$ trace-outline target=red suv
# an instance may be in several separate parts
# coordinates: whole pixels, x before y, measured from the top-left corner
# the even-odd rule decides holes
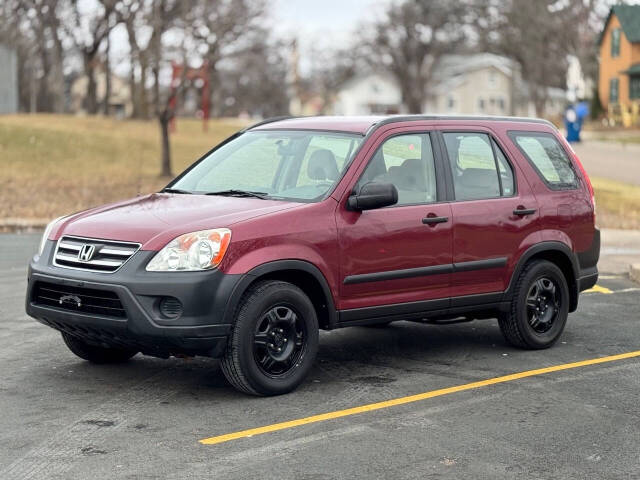
[[[536,349],[549,347],[561,336],[569,312],[576,310],[580,292],[596,284],[600,242],[595,223],[593,189],[577,157],[550,122],[531,119],[424,116],[326,117],[276,119],[257,124],[236,134],[211,150],[160,192],[59,218],[46,228],[39,252],[30,263],[26,308],[28,315],[60,331],[69,349],[79,357],[97,363],[126,361],[138,352],[151,356],[200,355],[221,358],[222,369],[230,384],[249,394],[268,395],[289,392],[301,383],[312,366],[318,347],[319,329],[379,325],[402,319],[427,323],[496,318],[507,342],[518,347]]]

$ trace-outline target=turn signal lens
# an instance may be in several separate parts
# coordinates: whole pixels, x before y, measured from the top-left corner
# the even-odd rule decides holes
[[[223,259],[230,242],[231,234],[230,229],[213,229],[184,234],[174,239],[155,255],[146,267],[146,271],[199,271],[211,269],[217,267]]]

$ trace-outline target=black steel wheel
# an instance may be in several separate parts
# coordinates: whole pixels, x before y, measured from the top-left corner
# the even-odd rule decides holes
[[[536,280],[531,286],[528,292],[526,300],[527,310],[527,320],[532,329],[537,333],[541,334],[550,330],[558,316],[561,300],[559,292],[560,289],[552,279],[543,276]]]
[[[267,280],[258,283],[250,287],[241,300],[236,315],[235,324],[221,364],[222,370],[228,381],[238,390],[255,395],[275,395],[287,393],[293,390],[303,381],[314,362],[318,346],[318,324],[315,308],[305,293],[295,285],[283,281]]]
[[[551,262],[544,260],[535,260],[526,265],[516,281],[510,311],[501,314],[498,318],[500,328],[507,342],[520,348],[535,349],[548,348],[556,342],[562,333],[567,321],[569,305],[569,290],[565,276],[558,266]]]
[[[284,375],[297,365],[304,352],[306,336],[306,325],[295,311],[287,305],[277,305],[267,311],[257,323],[253,341],[253,350],[254,358],[262,372],[272,377]]]

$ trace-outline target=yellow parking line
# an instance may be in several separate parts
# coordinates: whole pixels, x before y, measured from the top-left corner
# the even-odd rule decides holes
[[[572,363],[563,364],[515,373],[508,375],[422,393],[369,404],[288,421],[211,437],[200,440],[201,444],[211,445],[281,430],[357,414],[416,402],[431,398],[516,380],[549,373],[637,357],[640,357],[640,350],[621,354],[585,360]]]
[[[584,291],[583,293],[595,293],[610,294],[614,293],[613,291],[608,288],[597,285],[596,285],[589,289]]]

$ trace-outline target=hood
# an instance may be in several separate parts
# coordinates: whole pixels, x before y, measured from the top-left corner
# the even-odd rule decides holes
[[[160,250],[171,240],[181,234],[199,230],[224,227],[229,227],[235,223],[256,217],[299,206],[299,203],[250,198],[180,194],[156,193],[149,195],[88,210],[71,216],[61,221],[51,233],[49,238],[55,240],[64,234],[85,237],[136,242],[142,244],[143,250]]]

